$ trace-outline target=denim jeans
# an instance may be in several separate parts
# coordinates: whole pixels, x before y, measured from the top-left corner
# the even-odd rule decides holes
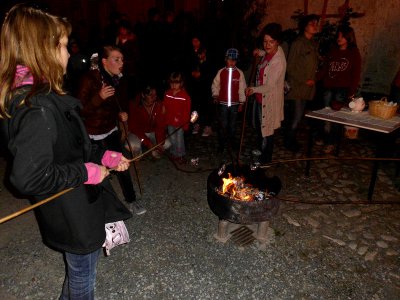
[[[339,89],[326,89],[323,93],[323,100],[325,107],[330,107],[332,101],[334,100],[345,103],[347,97],[347,93],[346,89],[341,89],[337,88]]]
[[[96,277],[96,272],[97,262],[101,248],[85,255],[81,255],[65,252],[64,256],[66,267],[66,273],[61,296],[60,295],[60,300],[94,300],[94,292]]]
[[[182,157],[186,154],[185,151],[184,130],[181,128],[171,135],[171,133],[175,131],[178,128],[170,125],[168,126],[168,130],[169,138],[171,143],[170,152],[172,156],[177,157]]]
[[[236,130],[236,123],[238,111],[238,105],[229,106],[220,104],[218,107],[218,117],[219,121],[218,128],[218,132],[219,144],[222,148],[228,140],[231,146],[234,146],[234,142]]]

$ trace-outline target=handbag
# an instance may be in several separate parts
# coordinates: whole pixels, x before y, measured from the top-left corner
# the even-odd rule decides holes
[[[123,221],[116,221],[118,222],[107,223],[105,224],[106,238],[104,243],[103,246],[105,249],[106,255],[109,256],[110,254],[110,250],[119,245],[124,244],[130,242],[129,234],[125,225]]]

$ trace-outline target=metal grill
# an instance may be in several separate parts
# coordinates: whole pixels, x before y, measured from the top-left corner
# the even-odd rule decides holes
[[[241,226],[231,232],[231,239],[237,246],[241,246],[242,247],[250,244],[254,242],[256,239],[253,234],[254,232],[251,230],[246,226]]]

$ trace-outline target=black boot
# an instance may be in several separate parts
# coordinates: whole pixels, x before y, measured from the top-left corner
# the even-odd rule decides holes
[[[261,159],[261,163],[264,164],[270,163],[272,160],[272,156],[274,143],[274,139],[273,135],[271,135],[263,138]]]

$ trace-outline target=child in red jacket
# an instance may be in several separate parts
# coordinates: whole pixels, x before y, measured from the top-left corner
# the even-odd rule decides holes
[[[236,65],[239,55],[238,49],[231,48],[227,50],[225,57],[225,67],[219,70],[216,75],[211,86],[212,94],[215,103],[218,104],[218,118],[219,122],[218,131],[218,152],[223,152],[226,143],[228,145],[228,149],[236,146],[234,142],[235,138],[237,114],[242,111],[243,106],[246,100],[245,92],[246,86],[245,78],[243,72]]]
[[[177,72],[173,72],[170,76],[169,80],[170,88],[164,95],[164,103],[166,110],[166,121],[168,132],[170,136],[171,145],[170,152],[173,158],[183,162],[183,158],[186,153],[185,152],[184,131],[189,130],[189,125],[191,105],[191,99],[184,87],[183,77],[181,73]]]

